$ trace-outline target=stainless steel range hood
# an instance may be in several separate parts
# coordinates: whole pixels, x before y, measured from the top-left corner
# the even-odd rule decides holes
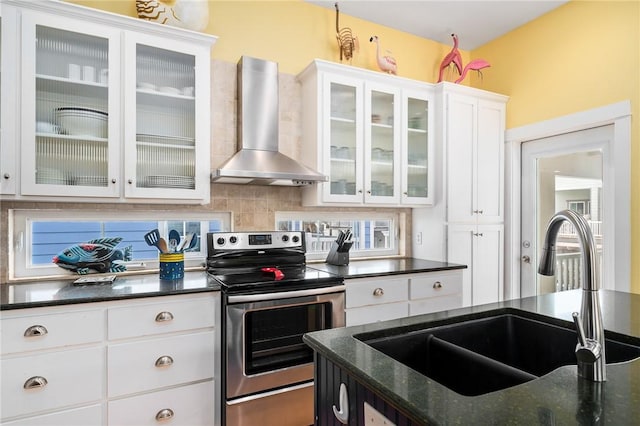
[[[321,181],[326,181],[327,177],[301,164],[278,151],[279,122],[278,75],[277,63],[244,56],[238,62],[237,88],[238,92],[237,111],[237,134],[238,152],[212,173],[212,181],[220,183],[299,186],[312,184]]]

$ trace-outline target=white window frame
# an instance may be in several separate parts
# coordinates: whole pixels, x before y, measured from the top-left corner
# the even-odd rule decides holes
[[[404,214],[389,212],[390,213],[369,212],[347,212],[311,211],[302,212],[298,211],[275,212],[275,227],[281,221],[290,221],[290,220],[311,222],[321,220],[360,221],[367,220],[371,221],[380,220],[390,220],[394,223],[391,232],[392,241],[391,248],[387,249],[354,251],[350,251],[350,258],[361,258],[384,257],[402,256],[405,252],[403,242],[400,237],[400,228],[404,223]],[[311,252],[307,251],[306,258],[308,261],[325,260],[327,256],[328,252]]]
[[[185,253],[185,269],[204,269],[206,262],[207,250],[206,235],[208,231],[208,222],[215,220],[221,220],[224,230],[231,230],[232,222],[231,212],[217,212],[187,213],[176,211],[128,211],[124,214],[120,211],[55,210],[51,209],[40,210],[18,209],[10,209],[8,213],[8,235],[9,243],[8,258],[9,280],[14,281],[40,279],[68,278],[76,275],[53,264],[49,265],[31,265],[32,252],[31,247],[31,223],[35,221],[121,221],[125,220],[158,221],[184,221],[201,222],[200,230],[201,240],[200,250]],[[118,274],[147,273],[158,272],[158,260],[151,259],[143,261],[134,261],[127,263],[127,271]],[[167,229],[159,228],[163,235],[167,234]]]

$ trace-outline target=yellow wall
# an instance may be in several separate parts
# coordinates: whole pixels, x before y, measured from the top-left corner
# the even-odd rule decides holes
[[[510,95],[507,116],[507,127],[512,128],[629,99],[632,107],[631,188],[631,291],[640,294],[640,123],[640,2],[636,1],[573,1],[472,52],[471,57],[483,57],[493,64],[490,71],[484,73],[483,88]]]
[[[465,82],[477,87],[509,95],[507,127],[512,128],[629,99],[632,105],[632,150],[631,155],[632,291],[640,294],[640,132],[637,118],[640,113],[640,1],[581,1],[575,0],[547,14],[472,52],[462,51],[465,64],[471,58],[485,58],[493,65],[484,71],[482,79],[473,76]],[[335,36],[335,12],[297,0],[281,1],[209,0],[210,21],[206,31],[219,37],[212,51],[213,58],[235,63],[242,54],[277,61],[281,72],[297,74],[314,58],[339,62]],[[383,49],[391,50],[399,65],[399,75],[428,82],[436,82],[438,64],[451,47],[382,26],[341,14],[340,27],[349,26],[360,41],[360,51],[356,54],[352,64],[359,67],[377,70],[374,45],[368,41],[371,35],[379,35]],[[135,17],[135,0],[67,0],[71,2]]]

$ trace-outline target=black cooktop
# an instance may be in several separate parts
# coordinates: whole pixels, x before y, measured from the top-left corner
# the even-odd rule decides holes
[[[221,284],[222,291],[228,293],[246,293],[250,294],[304,289],[325,287],[342,283],[343,277],[302,265],[293,266],[269,266],[257,268],[235,268],[223,270],[210,270],[209,274]]]

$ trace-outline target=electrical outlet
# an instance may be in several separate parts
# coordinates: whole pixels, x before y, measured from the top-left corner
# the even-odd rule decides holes
[[[370,405],[366,402],[364,402],[364,426],[397,426],[392,422]]]
[[[416,235],[416,244],[418,245],[422,245],[422,232],[418,232]]]

